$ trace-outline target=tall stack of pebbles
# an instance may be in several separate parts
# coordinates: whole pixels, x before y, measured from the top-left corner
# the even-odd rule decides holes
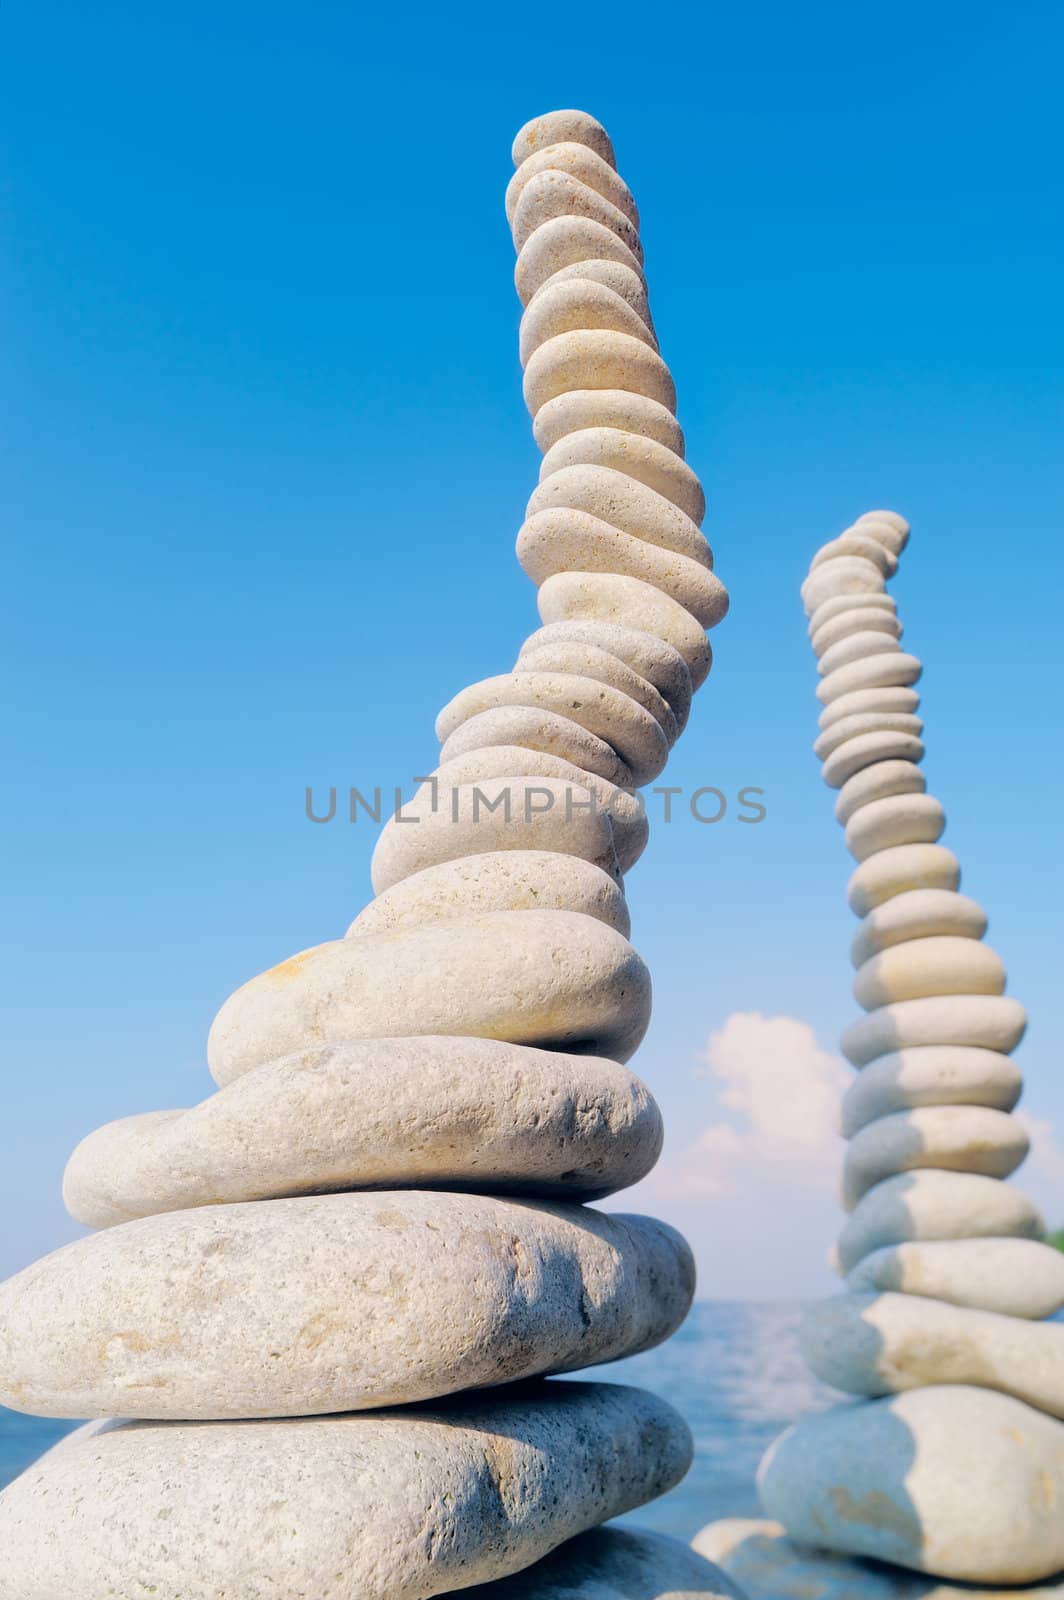
[[[720,1524],[699,1536],[698,1548],[721,1559],[757,1595],[849,1600],[970,1594],[928,1579],[999,1585],[1057,1579],[1064,1569],[1064,1326],[1046,1322],[1064,1303],[1064,1257],[1042,1241],[1043,1223],[1028,1197],[1005,1182],[1028,1153],[1024,1127],[1012,1114],[1023,1080],[1010,1056],[1026,1028],[1024,1008],[1006,994],[1004,963],[985,942],[986,912],[960,889],[960,864],[940,839],[946,821],[941,803],[926,792],[917,690],[922,664],[902,647],[895,604],[885,591],[910,530],[895,512],[870,512],[817,553],[802,592],[820,672],[821,732],[815,747],[856,867],[848,887],[848,904],[861,921],[851,949],[855,998],[866,1014],[843,1034],[841,1049],[859,1073],[841,1105],[846,1154],[841,1196],[848,1215],[835,1252],[847,1292],[812,1309],[802,1330],[805,1359],[821,1380],[860,1399],[801,1422],[778,1440],[761,1466],[761,1499],[775,1525]],[[808,1546],[835,1554],[816,1558],[798,1553]],[[896,1564],[872,1569],[854,1557]]]
[[[90,1135],[71,1158],[64,1189],[70,1211],[97,1232],[32,1266],[0,1289],[0,1402],[35,1414],[100,1419],[66,1439],[0,1496],[0,1598],[12,1600],[414,1600],[488,1584],[485,1596],[702,1596],[734,1592],[704,1559],[659,1536],[589,1529],[670,1489],[688,1468],[692,1441],[679,1415],[651,1394],[618,1385],[541,1381],[651,1347],[675,1331],[693,1298],[692,1256],[679,1234],[651,1218],[604,1214],[583,1204],[638,1181],[658,1158],[662,1123],[651,1094],[626,1066],[649,1022],[650,976],[631,944],[622,878],[647,841],[637,788],[658,776],[711,661],[704,631],[727,607],[700,529],[703,491],[685,463],[672,383],[650,321],[635,207],[601,125],[580,112],[540,117],[519,133],[507,203],[517,245],[526,394],[545,462],[517,548],[539,591],[543,627],[524,644],[514,670],[464,690],[440,714],[441,766],[375,848],[372,900],[342,937],[302,952],[246,983],[219,1011],[207,1052],[218,1092],[193,1109],[133,1116]],[[510,1578],[547,1557],[541,1575]]]

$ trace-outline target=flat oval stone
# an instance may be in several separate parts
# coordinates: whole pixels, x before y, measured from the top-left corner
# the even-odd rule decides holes
[[[619,294],[638,314],[645,327],[653,334],[653,321],[650,311],[646,281],[641,271],[614,260],[585,258],[555,272],[537,295],[557,284],[563,284],[574,279],[599,283]]]
[[[818,659],[828,649],[839,642],[856,634],[871,632],[899,639],[903,631],[902,626],[896,615],[885,608],[875,607],[855,607],[828,618],[810,635],[811,646]]]
[[[458,1193],[389,1190],[216,1206],[144,1218],[76,1241],[0,1285],[0,1403],[39,1415],[196,1420],[304,1416],[405,1404],[551,1372],[572,1371],[656,1345],[671,1334],[687,1314],[693,1296],[695,1267],[680,1234],[652,1219]]]
[[[510,224],[516,250],[520,251],[539,227],[558,218],[591,218],[602,224],[624,241],[642,267],[643,247],[638,236],[638,228],[626,208],[616,205],[602,193],[602,189],[560,166],[546,165],[535,171],[522,171],[518,177],[520,184]]]
[[[862,1559],[796,1546],[787,1538],[781,1524],[763,1519],[726,1519],[703,1528],[692,1544],[711,1561],[719,1561],[728,1578],[758,1600],[857,1600],[972,1600],[972,1589]],[[1061,1600],[1064,1584],[1024,1588],[1021,1600]],[[1017,1600],[1016,1589],[979,1586],[979,1600]]]
[[[871,1012],[845,1030],[839,1042],[843,1053],[854,1066],[862,1066],[882,1055],[902,1049],[932,1045],[974,1046],[1008,1054],[1021,1042],[1026,1025],[1026,1012],[1020,1003],[1008,996],[978,995],[945,995],[897,1002]]]
[[[434,774],[441,793],[448,793],[457,786],[493,778],[540,775],[559,779],[577,788],[585,788],[595,797],[600,811],[609,817],[619,867],[624,873],[638,860],[647,842],[649,830],[645,807],[640,796],[547,752],[520,746],[499,745],[473,750],[440,765]]]
[[[628,334],[657,349],[656,339],[652,331],[634,307],[610,287],[595,280],[572,276],[568,273],[555,275],[532,297],[521,321],[519,346],[520,359],[523,367],[539,347],[549,339],[577,329],[607,329]],[[609,263],[621,271],[629,271],[620,263]]]
[[[836,820],[846,827],[860,808],[889,797],[912,795],[925,792],[927,779],[914,762],[896,759],[878,762],[855,773],[840,789],[834,809]]]
[[[626,937],[630,935],[630,917],[618,876],[576,856],[545,850],[505,850],[478,854],[428,867],[408,876],[372,901],[352,923],[344,937],[386,934],[475,916],[485,912],[559,909],[593,916]]]
[[[818,672],[825,677],[837,668],[873,655],[877,655],[894,650],[900,650],[900,646],[890,632],[874,630],[853,632],[818,651]]]
[[[815,571],[829,561],[846,556],[859,556],[870,561],[879,568],[885,577],[893,576],[897,567],[897,559],[879,541],[865,536],[856,529],[851,529],[821,547],[813,558],[810,569]]]
[[[639,1046],[650,1016],[650,979],[644,964],[624,937],[591,917],[563,911],[494,912],[390,935],[329,942],[299,954],[249,981],[223,1004],[207,1040],[210,1073],[221,1086],[262,1064],[315,1044],[337,1044],[351,1040],[419,1034],[470,1035],[625,1060]]]
[[[589,259],[617,261],[642,276],[640,260],[622,239],[601,221],[590,217],[560,216],[539,226],[523,246],[515,263],[515,284],[521,303],[527,305],[536,292],[556,273]]]
[[[700,1555],[680,1541],[659,1533],[626,1527],[610,1526],[596,1528],[561,1547],[541,1562],[515,1576],[467,1591],[470,1600],[693,1600],[697,1597],[712,1597],[716,1600],[744,1600],[730,1580]]]
[[[550,577],[540,586],[537,601],[542,622],[549,623],[577,618],[616,623],[652,634],[672,645],[683,658],[689,670],[694,690],[699,688],[709,674],[712,655],[705,631],[681,605],[660,590],[636,578],[616,574],[589,572],[564,572]]]
[[[523,646],[515,665],[517,671],[539,673],[559,673],[588,677],[605,684],[634,700],[653,716],[661,728],[670,747],[678,735],[679,728],[668,704],[653,685],[630,669],[623,660],[596,645],[568,640],[559,640]],[[546,630],[536,630],[540,635]]]
[[[896,555],[900,554],[907,544],[910,532],[910,525],[906,519],[892,510],[877,509],[861,514],[854,525],[856,528],[863,529],[879,540]]]
[[[522,648],[516,663],[516,670],[538,672],[559,672],[591,677],[607,684],[634,699],[655,717],[671,745],[679,734],[679,725],[667,701],[651,681],[639,674],[621,657],[601,644],[579,639],[567,632],[567,627],[590,630],[596,627],[608,636],[611,631],[607,624],[555,624],[553,637],[548,629],[537,629]],[[667,646],[655,640],[653,644],[670,655],[689,683],[689,675],[680,657]],[[614,636],[624,638],[632,630],[614,630]]]
[[[535,705],[501,705],[472,715],[451,734],[441,749],[441,765],[473,752],[496,746],[523,745],[558,757],[619,787],[634,787],[634,774],[609,743],[566,715]]]
[[[1032,1238],[984,1238],[905,1243],[873,1252],[864,1258],[847,1278],[848,1287],[856,1294],[892,1291],[1030,1320],[1048,1318],[1064,1307],[1064,1253]]]
[[[679,731],[686,725],[692,698],[690,674],[682,657],[674,647],[650,634],[633,628],[591,619],[572,619],[545,625],[528,636],[520,654],[536,654],[542,649],[577,644],[598,648],[623,662],[634,673],[653,686],[668,706]]]
[[[598,572],[622,574],[657,588],[690,613],[705,629],[716,625],[727,609],[727,592],[709,566],[661,547],[648,540],[625,533],[589,513],[571,509],[542,510],[527,518],[519,532],[516,548],[519,562],[529,578],[539,586],[557,573]]]
[[[526,515],[531,518],[539,511],[562,508],[581,510],[636,538],[687,557],[707,567],[713,565],[709,547],[697,523],[662,494],[620,470],[595,463],[576,463],[557,469],[540,482],[528,501]]]
[[[860,556],[841,556],[811,572],[802,585],[801,596],[807,616],[812,620],[829,600],[848,599],[855,595],[881,592],[884,587],[884,576],[878,565]]]
[[[685,446],[682,429],[667,407],[647,397],[625,390],[570,390],[543,405],[533,420],[533,432],[537,445],[545,454],[571,433],[593,428],[612,428],[650,438],[683,459]]]
[[[859,865],[852,875],[847,886],[847,901],[852,911],[861,918],[888,899],[914,889],[937,889],[956,890],[960,882],[960,864],[954,852],[939,844],[915,844],[898,846],[881,851]]]
[[[895,944],[868,959],[856,972],[853,989],[857,1002],[868,1010],[894,1003],[939,995],[1000,995],[1005,989],[1006,973],[1000,958],[994,950],[974,939],[950,936],[928,936]]]
[[[940,1577],[986,1583],[1024,1583],[1056,1576],[1064,1566],[1064,1523],[1059,1512],[1064,1493],[1064,1424],[1011,1397],[982,1388],[957,1385],[927,1388],[809,1416],[778,1439],[761,1466],[758,1486],[763,1507],[797,1542],[892,1562]]]
[[[1010,1114],[981,1106],[950,1105],[921,1107],[894,1113],[871,1123],[854,1135],[848,1146],[843,1169],[843,1205],[851,1212],[863,1195],[875,1185],[898,1173],[927,1168],[978,1173],[998,1179],[1008,1178],[1028,1155],[1029,1141],[1023,1126]]]
[[[450,737],[477,715],[502,708],[531,707],[567,718],[598,739],[612,747],[640,785],[659,775],[668,758],[668,745],[659,723],[643,706],[607,684],[573,674],[521,670],[489,678],[460,691],[438,714],[435,731],[445,750]]]
[[[842,1275],[848,1275],[862,1258],[876,1250],[906,1242],[997,1237],[1043,1238],[1044,1222],[1027,1196],[996,1179],[974,1174],[927,1169],[897,1175],[877,1185],[862,1198],[840,1233],[836,1249],[837,1265]]]
[[[585,143],[567,140],[545,146],[526,156],[507,187],[504,203],[507,219],[512,225],[518,202],[528,180],[539,172],[548,170],[565,172],[592,188],[625,214],[638,229],[639,214],[634,200],[627,186],[611,164]]]
[[[705,496],[698,478],[684,460],[670,448],[640,433],[624,431],[615,426],[597,426],[570,433],[556,443],[545,455],[540,470],[541,483],[563,468],[579,464],[603,466],[624,474],[667,498],[697,524],[701,523],[705,510]]]
[[[528,410],[534,416],[545,403],[570,390],[605,389],[626,389],[645,396],[674,411],[676,404],[675,386],[668,368],[657,352],[641,340],[620,332],[590,329],[560,334],[546,341],[530,357],[524,372],[523,391]]]
[[[818,727],[825,731],[848,717],[866,713],[899,712],[909,715],[915,714],[920,704],[920,695],[914,688],[904,685],[889,685],[883,687],[861,688],[852,690],[838,696],[822,709],[818,715]]]
[[[883,732],[907,734],[919,740],[924,728],[923,720],[908,712],[864,712],[854,714],[841,719],[820,733],[813,746],[814,753],[821,761],[825,760],[848,741],[871,734]]]
[[[579,857],[616,878],[618,868],[611,823],[588,789],[556,778],[509,775],[472,784],[446,787],[439,782],[425,784],[384,825],[372,855],[371,876],[375,893],[380,894],[425,869],[494,852],[551,853]]]
[[[1009,1394],[1054,1417],[1064,1417],[1064,1327],[951,1305],[930,1298],[887,1292],[879,1295],[841,1295],[808,1307],[801,1328],[801,1353],[813,1372],[826,1383],[851,1395],[878,1396],[933,1385],[972,1385]]]
[[[637,1076],[615,1062],[475,1038],[416,1036],[307,1048],[245,1074],[192,1109],[128,1117],[98,1129],[77,1146],[64,1176],[64,1201],[75,1219],[96,1229],[163,1212],[213,1205],[351,1190],[449,1187],[590,1199],[636,1183],[653,1167],[661,1148],[661,1113]]]
[[[415,1410],[300,1420],[205,1424],[130,1423],[83,1429],[59,1444],[0,1495],[0,1535],[10,1592],[21,1600],[82,1600],[112,1592],[171,1600],[223,1595],[329,1596],[331,1600],[418,1600],[498,1579],[535,1562],[578,1533],[666,1492],[685,1474],[691,1458],[691,1436],[675,1410],[635,1387],[564,1382],[529,1385],[518,1391]]]
[[[850,738],[827,758],[822,767],[822,776],[828,787],[839,788],[863,769],[875,763],[900,762],[915,764],[923,759],[925,748],[920,739],[911,733],[899,731],[873,731]]]
[[[839,667],[822,679],[816,690],[817,697],[825,706],[844,694],[879,687],[909,687],[919,680],[923,668],[918,658],[898,649],[890,649],[885,645],[881,651]]]
[[[1020,1098],[1023,1080],[1018,1066],[1004,1053],[976,1047],[932,1045],[888,1053],[863,1067],[847,1091],[841,1103],[841,1132],[848,1139],[872,1121],[899,1111],[924,1106],[970,1105],[990,1107],[999,1111],[1011,1111]]]
[[[861,806],[850,819],[846,827],[846,844],[849,851],[859,862],[880,851],[902,845],[936,843],[945,828],[945,811],[939,801],[926,793],[910,792],[875,799]]]
[[[599,121],[586,112],[575,109],[553,111],[531,119],[523,125],[515,137],[512,147],[512,157],[515,168],[539,151],[563,143],[573,142],[586,146],[593,151],[609,166],[615,168],[616,162],[612,143],[605,129]]]
[[[883,589],[876,589],[832,596],[824,599],[810,613],[807,607],[809,639],[827,622],[841,615],[867,609],[869,613],[883,611],[895,614],[897,609],[895,599]]]
[[[972,899],[953,890],[925,888],[905,891],[874,907],[863,920],[851,946],[851,962],[858,968],[876,954],[909,941],[941,936],[978,941],[986,932],[988,919],[984,910]]]

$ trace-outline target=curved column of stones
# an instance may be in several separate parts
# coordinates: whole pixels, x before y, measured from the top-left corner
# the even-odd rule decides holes
[[[646,841],[641,809],[627,792],[658,776],[711,664],[705,629],[721,619],[728,603],[700,525],[706,505],[699,481],[684,460],[684,438],[675,418],[675,386],[659,353],[649,308],[635,201],[617,173],[610,139],[591,118],[568,112],[535,119],[514,142],[515,171],[505,202],[517,250],[516,283],[524,308],[519,337],[525,395],[544,460],[517,544],[519,561],[538,586],[542,627],[525,642],[513,670],[460,692],[440,714],[441,783],[511,785],[526,778],[583,786],[612,819],[617,866],[626,871]],[[394,827],[383,836],[375,870],[375,887],[390,885],[412,846]],[[415,805],[430,809],[437,797],[421,795]]]
[[[661,1119],[649,1092],[625,1066],[649,1022],[650,977],[630,942],[622,875],[646,843],[646,821],[633,789],[658,775],[710,664],[704,630],[727,604],[698,525],[705,504],[673,415],[675,396],[651,326],[634,207],[603,128],[585,114],[563,111],[530,123],[518,137],[508,204],[518,251],[525,389],[546,459],[517,548],[539,589],[543,627],[524,644],[514,670],[464,690],[439,715],[440,768],[380,836],[371,867],[375,897],[342,937],[298,954],[244,985],[219,1010],[207,1051],[219,1092],[196,1108],[128,1118],[91,1134],[70,1160],[64,1194],[75,1217],[104,1231],[59,1252],[0,1288],[0,1401],[39,1414],[174,1420],[168,1429],[117,1427],[76,1434],[0,1497],[0,1534],[19,1600],[91,1600],[144,1583],[162,1600],[295,1592],[353,1600],[418,1600],[514,1573],[582,1531],[669,1488],[687,1468],[691,1441],[679,1417],[651,1395],[604,1385],[564,1385],[463,1401],[457,1410],[382,1410],[620,1357],[665,1339],[685,1316],[694,1289],[691,1256],[679,1234],[650,1218],[607,1216],[573,1203],[635,1183],[658,1157]],[[605,1538],[615,1569],[652,1558]]]
[[[1044,1322],[1064,1304],[1064,1257],[1042,1242],[1043,1224],[1029,1199],[1005,1182],[1028,1152],[1025,1130],[1012,1114],[1023,1080],[1010,1055],[1024,1034],[1025,1010],[1006,994],[1003,961],[983,940],[988,917],[961,889],[959,861],[939,840],[946,823],[942,804],[926,791],[917,690],[921,664],[901,643],[902,628],[885,588],[908,537],[908,525],[893,512],[870,512],[816,554],[802,593],[819,670],[820,734],[815,745],[826,784],[838,791],[835,814],[857,866],[848,884],[848,904],[861,921],[851,947],[855,998],[866,1014],[843,1034],[842,1051],[859,1072],[842,1103],[842,1130],[848,1141],[841,1187],[847,1219],[838,1241],[836,1263],[847,1292],[812,1309],[803,1326],[803,1354],[817,1376],[836,1388],[868,1399],[801,1422],[777,1442],[763,1464],[760,1483],[763,1506],[799,1544],[889,1561],[925,1574],[984,1583],[1042,1580],[1064,1570],[1064,1327]],[[743,1534],[723,1527],[700,1536],[699,1549],[725,1558],[737,1576],[758,1573],[772,1593],[821,1592],[883,1592],[884,1578],[812,1562],[778,1543],[764,1527]],[[897,1592],[908,1594],[910,1581],[899,1574]]]

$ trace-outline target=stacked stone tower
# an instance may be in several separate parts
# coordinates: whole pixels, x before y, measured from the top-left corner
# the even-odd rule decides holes
[[[869,512],[816,554],[802,593],[820,673],[821,731],[815,746],[855,868],[847,898],[860,923],[851,948],[855,998],[866,1014],[843,1034],[842,1051],[859,1072],[842,1103],[844,1224],[836,1249],[847,1292],[812,1309],[802,1331],[805,1359],[823,1381],[863,1400],[802,1421],[777,1442],[761,1467],[761,1501],[779,1526],[717,1525],[697,1541],[759,1594],[851,1597],[959,1593],[898,1573],[800,1555],[792,1544],[894,1563],[912,1572],[985,1584],[1041,1581],[1064,1572],[1064,1326],[1044,1322],[1064,1304],[1064,1257],[1042,1242],[1043,1224],[1030,1200],[1005,1182],[1027,1155],[1027,1136],[1013,1113],[1022,1079],[1010,1056],[1025,1030],[1024,1008],[1004,994],[1006,974],[998,954],[983,942],[988,917],[976,902],[960,892],[960,862],[939,840],[946,821],[941,803],[926,792],[917,690],[922,664],[899,643],[902,629],[886,588],[908,536],[908,525],[893,512]]]
[[[581,1204],[643,1177],[660,1151],[660,1113],[627,1066],[650,1018],[650,977],[631,944],[622,879],[647,840],[636,789],[659,774],[711,662],[705,632],[727,608],[700,525],[704,495],[684,458],[673,387],[650,322],[636,209],[602,126],[581,112],[555,112],[519,133],[507,205],[517,247],[525,392],[544,459],[517,550],[538,591],[543,626],[523,645],[515,669],[461,692],[440,714],[441,764],[398,821],[384,827],[373,860],[374,899],[345,933],[255,977],[225,1003],[211,1030],[207,1057],[219,1091],[194,1109],[135,1116],[91,1134],[72,1156],[64,1190],[72,1214],[99,1231],[26,1270],[0,1290],[0,1401],[35,1414],[102,1419],[68,1438],[0,1496],[1,1600],[414,1600],[488,1583],[492,1595],[731,1593],[706,1562],[668,1540],[604,1531],[558,1553],[536,1578],[506,1580],[586,1530],[669,1489],[687,1469],[691,1441],[682,1420],[656,1397],[630,1387],[538,1381],[653,1346],[681,1323],[694,1292],[691,1254],[676,1232],[648,1218],[604,1215]]]

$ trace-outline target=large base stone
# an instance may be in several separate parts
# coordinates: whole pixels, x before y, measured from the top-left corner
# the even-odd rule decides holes
[[[884,1399],[847,1404],[802,1420],[776,1440],[760,1466],[758,1484],[762,1506],[799,1544],[885,1561],[929,1576],[981,1584],[1040,1583],[1064,1571],[1064,1424],[1015,1398],[983,1388],[959,1385],[923,1387]]]
[[[696,1537],[692,1546],[743,1588],[750,1600],[1062,1600],[1064,1580],[1018,1590],[954,1585],[872,1561],[811,1551],[791,1544],[778,1522],[731,1519],[706,1526]]]
[[[676,1539],[648,1531],[606,1526],[584,1533],[523,1573],[466,1591],[470,1600],[696,1600],[743,1600],[740,1589],[716,1567]]]
[[[51,1416],[210,1420],[311,1416],[424,1401],[465,1389],[591,1366],[655,1345],[676,1330],[689,1309],[694,1289],[694,1262],[680,1234],[657,1220],[463,1194],[399,1190],[248,1203],[169,1213],[125,1224],[66,1246],[0,1286],[0,1404]]]
[[[691,1434],[672,1408],[648,1393],[625,1386],[567,1383],[529,1384],[495,1399],[416,1410],[281,1422],[93,1424],[68,1437],[0,1495],[0,1600],[227,1600],[420,1600],[490,1582],[530,1565],[583,1531],[666,1492],[685,1474],[691,1458]]]

